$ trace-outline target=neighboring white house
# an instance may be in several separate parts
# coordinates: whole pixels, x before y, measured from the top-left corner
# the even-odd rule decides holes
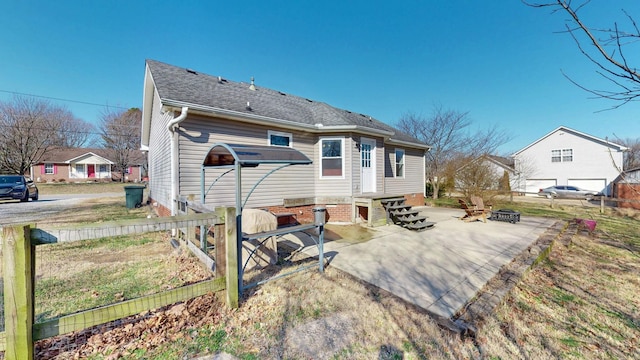
[[[578,131],[564,126],[561,126],[513,154],[518,180],[517,190],[528,193],[537,193],[539,189],[555,185],[571,185],[602,192],[607,195],[611,195],[611,183],[619,176],[623,166],[623,153],[628,148]]]

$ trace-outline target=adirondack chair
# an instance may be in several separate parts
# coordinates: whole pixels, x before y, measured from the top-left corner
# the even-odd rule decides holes
[[[485,208],[485,206],[482,198],[478,196],[471,196],[470,198],[471,202],[476,210],[480,210],[486,212],[484,213],[488,213],[492,210],[489,208],[490,209]]]
[[[482,219],[486,224],[486,215],[488,211],[485,210],[483,204],[481,209],[474,205],[469,206],[464,200],[460,199],[458,201],[464,211],[465,209],[465,215],[459,218],[465,222],[469,222],[476,221]]]

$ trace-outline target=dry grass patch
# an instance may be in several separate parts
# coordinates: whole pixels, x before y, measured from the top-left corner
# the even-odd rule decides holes
[[[72,209],[66,209],[46,217],[37,223],[38,226],[52,226],[61,227],[97,223],[120,220],[142,218],[149,216],[155,216],[150,207],[145,206],[133,209],[127,209],[124,201],[123,198],[111,197],[87,199],[80,203],[74,205]]]
[[[38,183],[37,185],[41,194],[51,195],[52,194],[84,194],[89,193],[93,194],[108,193],[122,193],[124,197],[124,186],[135,185],[131,183],[107,182],[89,182],[83,183],[61,182],[56,183]]]
[[[563,206],[554,210],[529,204],[510,206],[530,216],[534,214],[569,220],[576,217],[596,219],[599,224],[593,237],[582,233],[573,237],[571,244],[555,246],[549,258],[527,274],[515,287],[478,332],[476,339],[462,338],[437,326],[426,312],[392,295],[330,267],[322,274],[313,269],[266,283],[246,291],[239,309],[230,310],[212,294],[136,317],[122,326],[113,326],[86,338],[74,349],[56,359],[83,357],[91,359],[119,358],[134,359],[183,359],[224,351],[245,359],[471,359],[639,358],[636,349],[640,347],[640,262],[638,254],[640,247],[639,221],[636,212],[610,210],[600,215],[595,208]],[[331,225],[327,227],[327,241],[368,241],[366,228]],[[292,259],[267,268],[261,276],[282,274],[302,266],[317,263],[316,259]],[[119,252],[112,256],[105,256],[100,265],[110,264],[126,252]],[[129,264],[124,260],[115,268],[126,268]],[[152,250],[141,243],[140,252]],[[76,261],[93,261],[90,255]]]
[[[568,247],[560,246],[553,250],[549,259],[526,276],[514,289],[492,319],[487,323],[478,336],[478,341],[490,357],[503,359],[520,358],[546,359],[551,358],[619,359],[624,358],[638,358],[637,350],[640,346],[640,300],[637,295],[640,288],[640,263],[638,255],[620,247],[604,244],[596,239],[579,234]]]
[[[365,242],[371,240],[373,236],[373,231],[358,224],[339,225],[337,224],[327,224],[325,227],[325,241],[336,241],[340,242],[357,243]]]
[[[208,278],[210,274],[199,265],[196,259],[176,252],[169,243],[167,233],[148,233],[129,237],[116,237],[85,241],[37,246],[36,251],[36,284],[35,289],[36,321],[38,322],[75,312],[142,296],[177,287],[187,283]]]

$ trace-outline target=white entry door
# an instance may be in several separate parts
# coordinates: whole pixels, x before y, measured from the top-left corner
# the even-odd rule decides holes
[[[361,156],[361,185],[362,193],[367,193],[376,192],[376,162],[375,155],[376,141],[373,139],[361,138],[360,152]]]

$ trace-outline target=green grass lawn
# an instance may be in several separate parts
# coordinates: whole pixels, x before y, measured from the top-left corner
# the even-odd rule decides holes
[[[97,182],[75,183],[70,183],[60,182],[58,183],[38,183],[37,185],[41,194],[67,194],[90,193],[116,193],[120,192],[124,194],[124,186],[137,185],[140,184],[113,182]]]

